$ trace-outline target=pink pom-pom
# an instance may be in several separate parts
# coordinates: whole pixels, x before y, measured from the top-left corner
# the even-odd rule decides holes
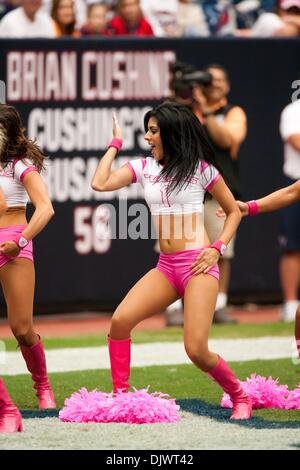
[[[229,395],[228,394],[224,392],[223,396],[221,400],[221,407],[224,408],[232,408],[233,406],[232,402]]]
[[[254,374],[253,374],[244,382],[240,382],[246,393],[250,396],[252,403],[254,409],[265,408],[270,408],[289,409],[300,410],[300,382],[295,390],[289,391],[287,385],[279,385],[277,380],[272,379],[272,377],[267,378]],[[228,394],[224,393],[221,402],[221,407],[226,408],[232,408],[232,403]]]
[[[244,390],[249,396],[251,398],[253,409],[266,408],[278,408],[282,409],[286,408],[287,400],[289,393],[288,386],[278,384],[278,380],[274,380],[272,377],[266,378],[254,373],[244,382],[240,382]],[[221,403],[221,406],[225,408],[232,408],[232,403],[228,394],[224,393]]]
[[[70,398],[66,399],[64,408],[60,411],[59,416],[61,421],[67,422],[88,423],[86,422],[106,423],[110,422],[119,423],[143,424],[146,423],[173,423],[180,420],[179,409],[181,408],[176,404],[175,399],[172,399],[167,395],[157,392],[150,394],[147,389],[135,390],[132,392],[114,394],[110,393],[99,392],[95,390],[89,392],[84,387],[77,392],[73,393]]]
[[[290,391],[287,401],[286,408],[289,409],[300,410],[300,383],[299,381],[297,388],[293,389],[295,390]]]

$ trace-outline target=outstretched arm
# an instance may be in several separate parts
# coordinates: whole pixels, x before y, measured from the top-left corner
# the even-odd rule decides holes
[[[274,192],[266,196],[255,201],[257,205],[257,212],[271,212],[290,205],[300,200],[300,179],[297,182],[291,185]],[[251,203],[246,203],[238,201],[239,208],[243,216],[251,215],[251,207],[249,213],[249,207]]]
[[[113,191],[129,185],[132,181],[132,174],[128,167],[126,166],[114,171],[111,168],[113,162],[117,155],[118,151],[121,147],[122,143],[122,132],[115,114],[113,114],[113,140],[108,149],[100,161],[92,180],[91,185],[95,191]]]
[[[297,182],[291,185],[276,191],[266,196],[255,201],[243,202],[237,201],[241,214],[244,217],[250,215],[255,215],[262,212],[272,212],[290,205],[300,200],[300,179]],[[219,208],[215,214],[219,217],[225,217],[226,215],[223,209]]]

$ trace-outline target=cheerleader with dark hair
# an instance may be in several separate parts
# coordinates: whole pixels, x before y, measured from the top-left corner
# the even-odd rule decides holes
[[[219,171],[214,155],[202,126],[191,110],[184,106],[171,102],[165,102],[147,113],[144,120],[145,138],[151,149],[151,157],[131,161],[116,171],[112,171],[111,166],[122,145],[122,132],[115,116],[113,127],[113,139],[107,151],[99,163],[92,182],[93,189],[97,191],[114,191],[135,182],[143,186],[146,200],[157,226],[160,245],[160,256],[157,266],[140,279],[117,308],[113,316],[108,341],[114,392],[129,390],[131,331],[139,322],[163,310],[178,298],[184,298],[184,344],[187,353],[193,363],[218,383],[230,396],[233,402],[233,410],[232,419],[247,419],[251,417],[252,407],[250,400],[233,372],[222,358],[208,349],[208,338],[216,303],[219,276],[218,261],[236,231],[241,219],[240,212],[232,194],[226,185]],[[227,216],[223,230],[218,240],[212,245],[205,231],[203,220],[203,203],[207,191],[221,204]]]

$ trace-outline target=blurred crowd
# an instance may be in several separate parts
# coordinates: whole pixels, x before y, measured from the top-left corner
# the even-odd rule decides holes
[[[300,0],[97,0],[0,0],[0,37],[5,38],[46,37],[51,38],[69,36],[73,37],[94,36],[146,36],[169,37],[206,37],[210,36],[225,37],[235,36],[242,37],[274,37],[299,36],[300,30]]]

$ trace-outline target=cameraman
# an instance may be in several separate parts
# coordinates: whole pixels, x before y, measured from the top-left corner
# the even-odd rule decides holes
[[[247,120],[246,115],[241,107],[230,104],[227,99],[230,90],[230,86],[228,74],[225,68],[217,64],[211,64],[204,69],[211,74],[211,83],[204,86],[199,84],[193,85],[193,110],[207,130],[208,135],[215,152],[226,183],[232,192],[236,199],[240,197],[240,189],[238,169],[238,154],[240,146],[246,137],[247,131]],[[234,238],[228,246],[225,255],[219,260],[220,274],[220,278],[219,291],[214,319],[214,323],[225,323],[234,322],[226,312],[228,289],[230,278],[230,261],[234,255]],[[205,226],[209,237],[212,243],[216,240],[222,228],[223,221],[215,215],[218,205],[214,199],[208,198],[205,204]]]

